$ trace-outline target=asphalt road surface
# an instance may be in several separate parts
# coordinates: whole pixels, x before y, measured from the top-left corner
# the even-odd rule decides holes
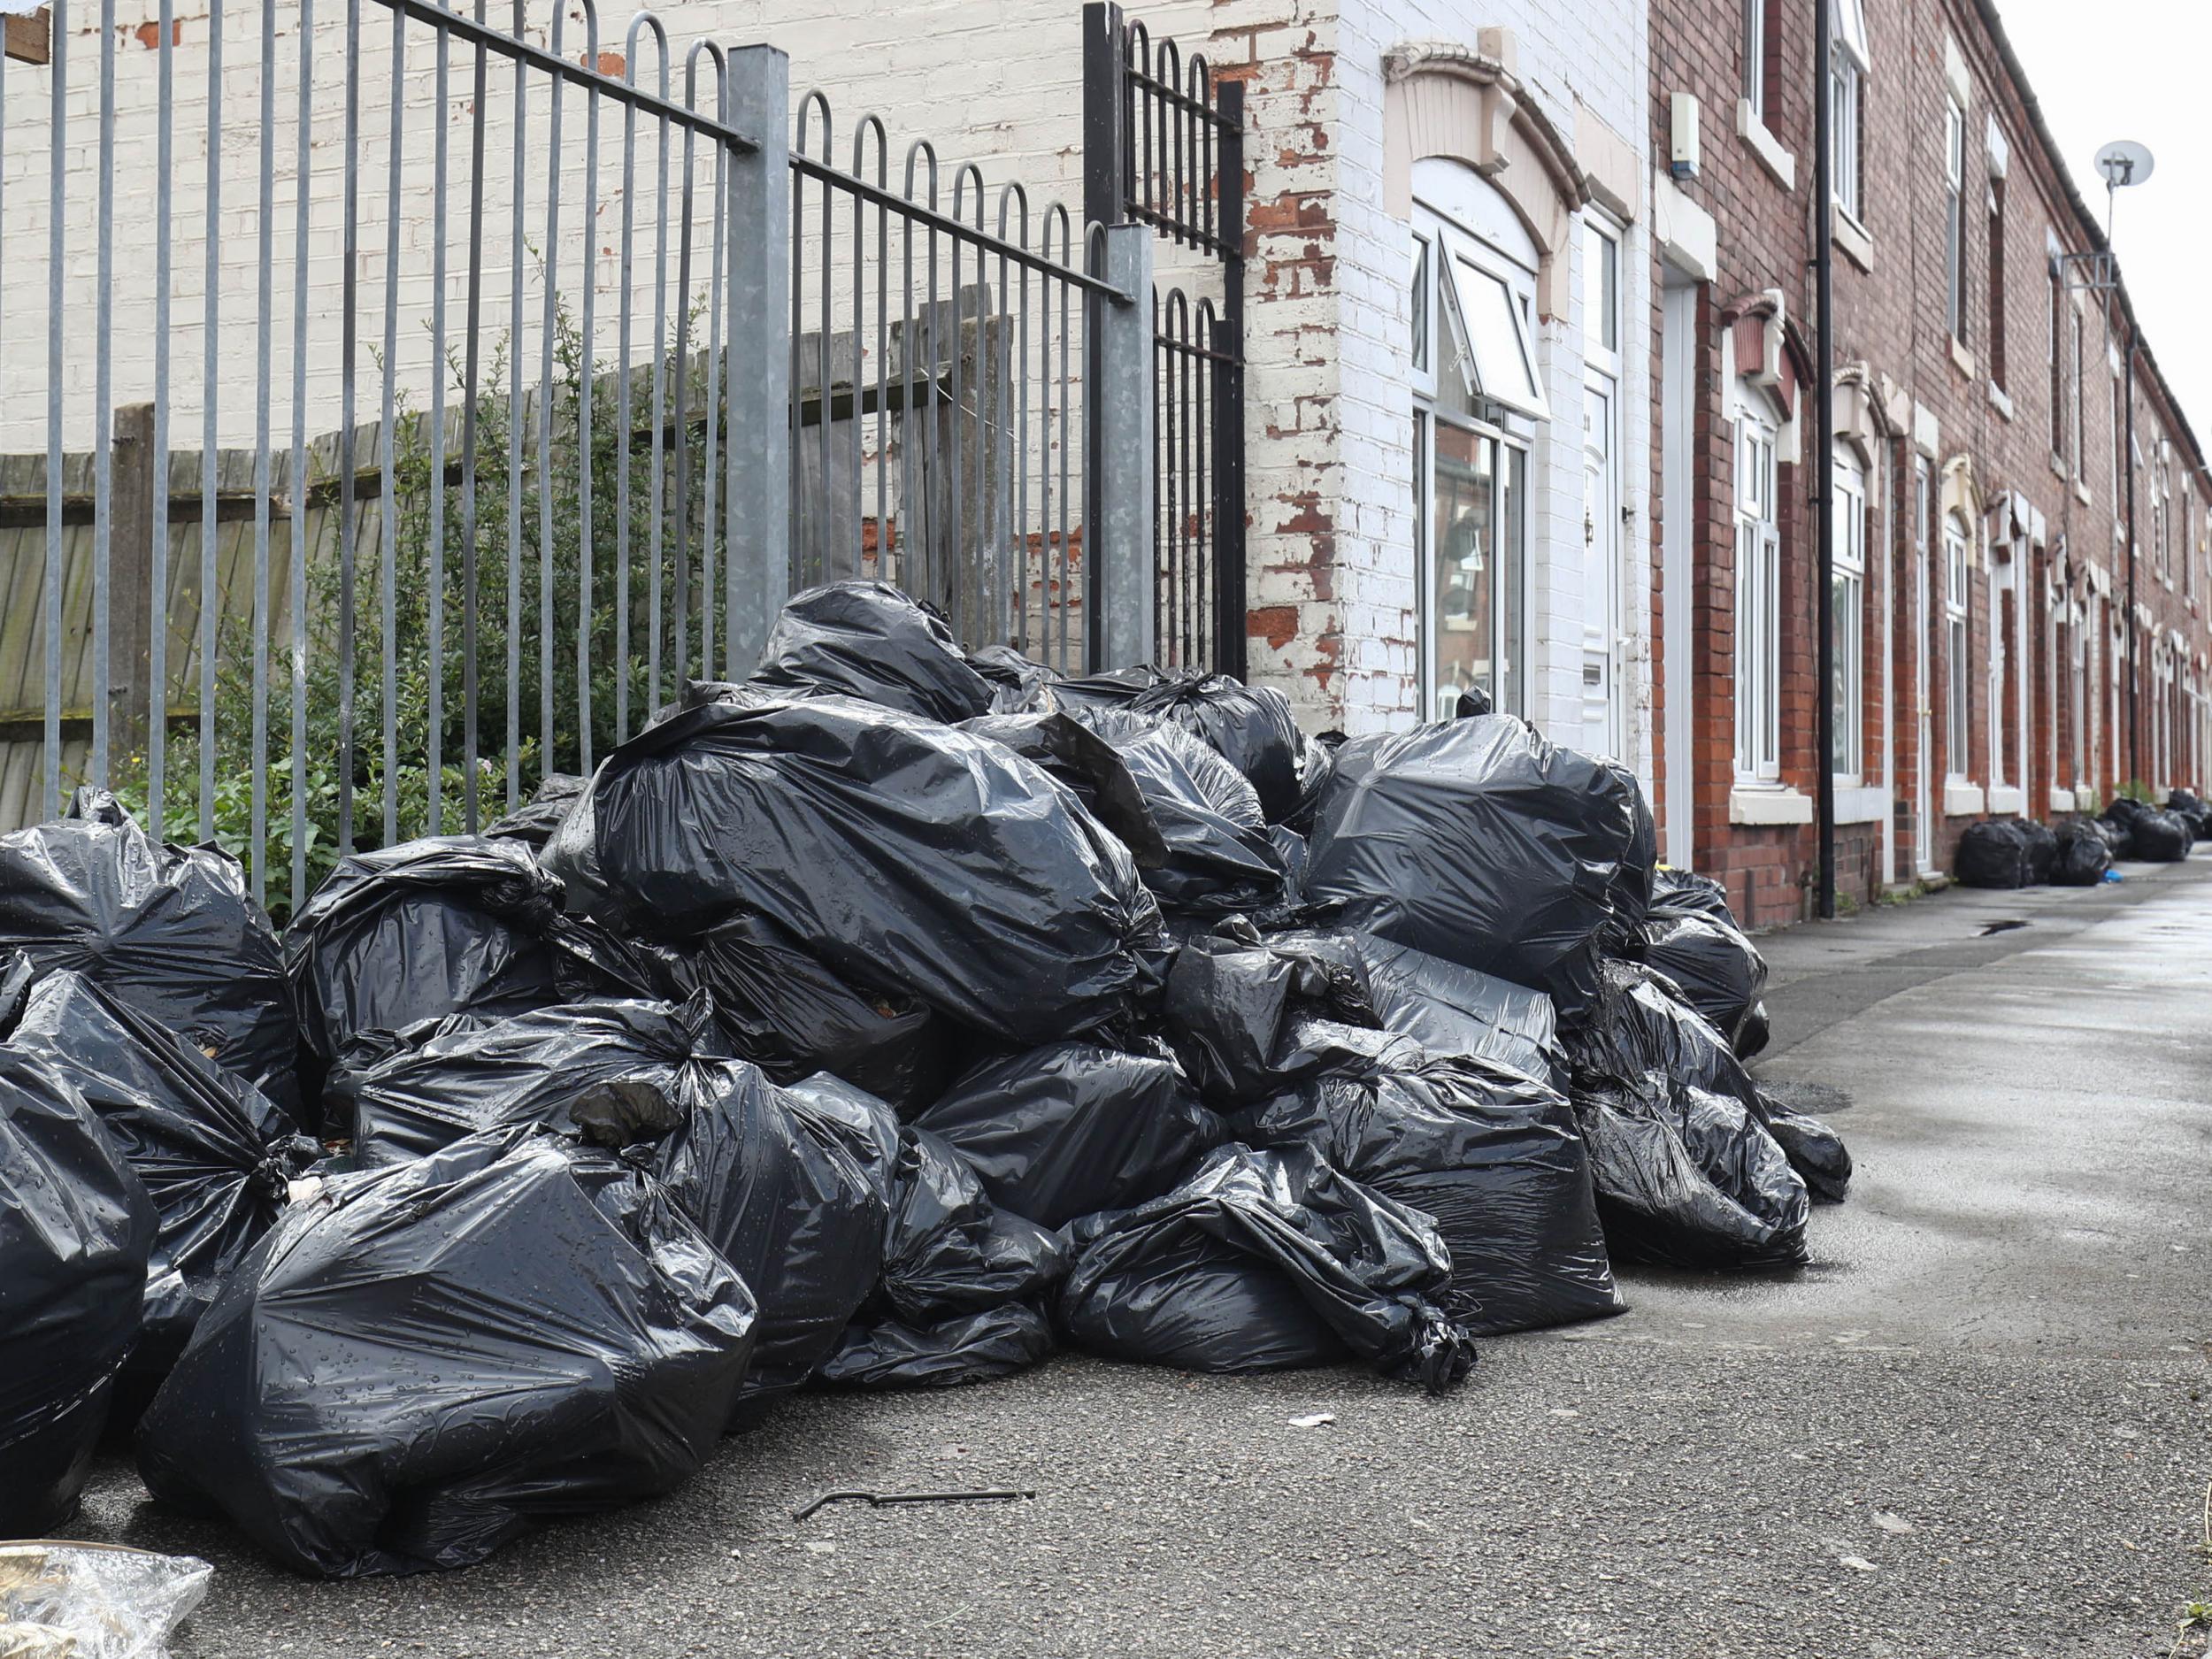
[[[1599,1325],[1488,1341],[1468,1386],[1442,1402],[1353,1371],[1215,1379],[1063,1356],[1013,1381],[943,1393],[799,1398],[668,1501],[540,1532],[466,1573],[322,1586],[273,1571],[224,1528],[157,1512],[123,1459],[103,1463],[81,1534],[206,1556],[219,1574],[183,1652],[227,1659],[357,1654],[710,1655],[1634,1655],[1643,1659],[1968,1659],[1993,1655],[2163,1659],[2183,1601],[2212,1594],[2203,1542],[2212,1370],[2205,1169],[2212,1116],[2212,856],[2100,890],[1959,894],[1769,938],[1776,1042],[1763,1077],[1847,1094],[1835,1118],[1859,1164],[1850,1203],[1815,1214],[1812,1269],[1782,1280],[1624,1274],[1632,1311]],[[1025,1503],[790,1513],[827,1488],[1033,1487]]]

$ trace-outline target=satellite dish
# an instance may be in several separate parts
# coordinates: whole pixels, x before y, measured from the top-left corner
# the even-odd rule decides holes
[[[2095,165],[2110,189],[2145,183],[2153,174],[2154,162],[2152,154],[2146,146],[2134,141],[2120,140],[2106,144],[2096,154]]]

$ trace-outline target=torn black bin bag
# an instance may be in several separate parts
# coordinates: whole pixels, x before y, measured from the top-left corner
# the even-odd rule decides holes
[[[1746,1052],[1745,1040],[1766,983],[1768,970],[1764,958],[1747,937],[1728,922],[1694,914],[1652,918],[1626,953],[1665,976],[1696,1010],[1712,1023],[1740,1056]]]
[[[912,1116],[941,1094],[951,1069],[951,1035],[942,1017],[904,993],[856,989],[833,972],[781,927],[764,917],[740,913],[694,940],[669,945],[634,947],[671,1000],[682,1001],[703,988],[711,997],[715,1020],[734,1053],[759,1065],[778,1083],[790,1083],[826,1070],[890,1102],[903,1116]]]
[[[993,1379],[1022,1371],[1048,1356],[1055,1342],[1049,1323],[1034,1304],[1016,1302],[978,1312],[957,1315],[928,1325],[910,1325],[894,1318],[849,1327],[816,1372],[815,1380],[826,1386],[849,1387],[943,1386]]]
[[[2055,885],[2089,887],[2101,884],[2112,865],[2113,856],[2109,843],[2093,821],[2073,820],[2062,825],[2056,832],[2057,849],[2050,879]]]
[[[747,1286],[654,1179],[601,1149],[575,1146],[537,1129],[469,1138],[408,1166],[339,1177],[293,1205],[225,1286],[140,1426],[139,1470],[157,1501],[203,1512],[219,1511],[288,1569],[327,1578],[462,1567],[481,1561],[537,1518],[588,1512],[669,1493],[702,1466],[726,1423],[752,1349],[755,1308]]]
[[[1298,933],[1254,945],[1221,936],[1192,938],[1179,953],[1168,975],[1162,1027],[1185,1072],[1205,1100],[1223,1109],[1259,1101],[1322,1066],[1337,1048],[1339,1027],[1377,1025],[1357,950],[1348,939],[1329,934]]]
[[[58,1529],[73,1517],[108,1414],[115,1378],[140,1333],[142,1300],[157,1226],[155,1206],[119,1148],[79,1093],[42,1058],[0,1045],[0,1537],[36,1537]]]
[[[104,790],[80,789],[66,818],[0,835],[0,956],[21,949],[41,971],[74,969],[254,1083],[289,1113],[299,1109],[296,1039],[276,933],[250,892],[238,861],[212,847],[180,848],[150,838]]]
[[[1345,1066],[1314,1078],[1236,1118],[1239,1132],[1256,1145],[1309,1147],[1342,1173],[1432,1221],[1449,1254],[1451,1281],[1465,1325],[1476,1336],[1549,1326],[1610,1315],[1622,1310],[1596,1210],[1589,1158],[1568,1100],[1558,1090],[1509,1066],[1464,1054],[1406,1059],[1390,1054],[1366,1066]]]
[[[1071,789],[1102,826],[1125,844],[1141,872],[1157,870],[1168,860],[1168,849],[1154,820],[1146,794],[1115,747],[1071,714],[1055,712],[995,713],[961,723],[961,729],[996,741],[1033,763]]]
[[[1179,726],[1125,710],[1106,710],[1090,715],[1092,731],[1116,749],[1139,788],[1167,853],[1159,867],[1143,870],[1143,879],[1164,910],[1186,915],[1223,916],[1280,907],[1286,900],[1286,872],[1250,785],[1217,753]]]
[[[248,1080],[223,1071],[193,1046],[80,974],[65,970],[44,976],[28,989],[15,1014],[0,1007],[0,1034],[7,1049],[42,1060],[73,1086],[94,1111],[147,1190],[159,1217],[144,1291],[142,1333],[127,1363],[134,1376],[157,1378],[169,1369],[220,1285],[281,1211],[289,1181],[322,1156],[319,1143],[295,1132],[291,1119]]]
[[[1566,1079],[1565,1058],[1556,1033],[1555,1010],[1548,995],[1363,932],[1347,935],[1364,971],[1367,996],[1374,1015],[1384,1029],[1414,1039],[1432,1055],[1465,1054],[1494,1061],[1563,1089]]]
[[[1804,1183],[1765,1125],[1763,1102],[1718,1032],[1674,995],[1664,979],[1637,964],[1609,961],[1589,1019],[1567,1041],[1572,1071],[1571,1099],[1590,1156],[1608,1245],[1612,1256],[1696,1268],[1746,1269],[1798,1266],[1808,1259],[1803,1234],[1810,1201]]]
[[[363,1033],[396,1030],[456,1014],[496,1018],[624,987],[610,967],[615,948],[563,915],[561,884],[518,841],[457,835],[426,838],[346,857],[295,916],[284,936],[283,960],[303,1042],[324,1062],[334,1060]]]
[[[1637,883],[1623,880],[1622,864],[1640,855],[1636,793],[1617,769],[1592,757],[1552,745],[1516,718],[1494,715],[1427,726],[1381,743],[1351,768],[1340,749],[1336,780],[1326,793],[1310,849],[1307,896],[1311,903],[1342,902],[1346,920],[1392,941],[1552,995],[1563,1026],[1571,1025],[1597,993],[1600,936],[1616,918],[1616,888],[1632,894]]]
[[[545,776],[525,805],[488,825],[483,833],[489,839],[515,841],[534,850],[542,848],[588,786],[588,780],[578,775],[557,772]]]
[[[750,683],[775,691],[841,694],[950,725],[985,713],[993,706],[993,687],[968,663],[945,619],[886,582],[848,580],[819,586],[796,595],[784,606],[770,633]]]
[[[826,696],[751,709],[715,705],[690,710],[616,749],[547,850],[546,859],[569,884],[569,898],[614,926],[668,941],[694,937],[739,911],[769,917],[840,978],[858,987],[904,992],[1010,1046],[1027,1046],[1080,1034],[1127,1013],[1143,973],[1136,947],[1157,936],[1158,913],[1126,849],[1047,773],[993,740],[844,697]]]
[[[1450,1257],[1430,1219],[1354,1182],[1307,1148],[1270,1152],[1233,1143],[1217,1148],[1176,1190],[1137,1209],[1086,1218],[1068,1229],[1079,1253],[1056,1305],[1056,1325],[1071,1343],[1101,1356],[1210,1371],[1248,1371],[1362,1359],[1386,1376],[1420,1380],[1437,1394],[1456,1385],[1474,1362],[1473,1339],[1450,1310]]]
[[[1079,1216],[1136,1205],[1168,1191],[1226,1133],[1220,1118],[1202,1105],[1173,1058],[1164,1053],[1127,1052],[1071,1041],[986,1061],[965,1073],[916,1124],[951,1144],[972,1165],[995,1203],[1047,1227],[1058,1227]]]
[[[2137,816],[2129,826],[2131,845],[2127,856],[2140,862],[2177,862],[2186,858],[2193,845],[2194,837],[2186,821],[2177,815],[2157,810],[2148,810]]]
[[[1955,855],[1955,875],[1962,887],[2016,890],[2033,884],[2035,879],[2028,839],[2021,822],[2012,819],[1992,819],[1970,824],[1961,836]]]

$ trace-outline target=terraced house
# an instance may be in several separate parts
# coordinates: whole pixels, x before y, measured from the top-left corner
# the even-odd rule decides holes
[[[2206,753],[2206,461],[2112,273],[2096,215],[2067,173],[1989,0],[1832,0],[1833,199],[1813,203],[1815,13],[1807,4],[1663,0],[1652,10],[1650,103],[1658,326],[1651,485],[1657,512],[1657,798],[1670,858],[1724,876],[1739,914],[1759,925],[1801,917],[1818,860],[1813,825],[1819,767],[1836,780],[1839,890],[1862,900],[1946,867],[1961,833],[1984,814],[2060,815],[2094,808],[2132,777],[2158,791],[2202,777]],[[1822,211],[1834,235],[1834,454],[1813,454],[1812,215]],[[1835,675],[1824,690],[1816,669],[1815,533],[1824,492],[1834,518]],[[1833,754],[1817,752],[1816,700],[1826,694],[1837,709]]]

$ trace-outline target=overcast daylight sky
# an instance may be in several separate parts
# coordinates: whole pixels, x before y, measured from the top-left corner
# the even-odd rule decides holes
[[[2101,219],[2106,190],[2093,166],[2094,153],[2106,141],[2131,137],[2149,146],[2156,161],[2150,182],[2120,192],[2114,239],[2141,327],[2200,441],[2212,448],[2212,273],[2206,262],[2212,248],[2212,89],[2206,74],[2212,59],[2212,0],[1997,0],[2001,14],[2077,187]]]

